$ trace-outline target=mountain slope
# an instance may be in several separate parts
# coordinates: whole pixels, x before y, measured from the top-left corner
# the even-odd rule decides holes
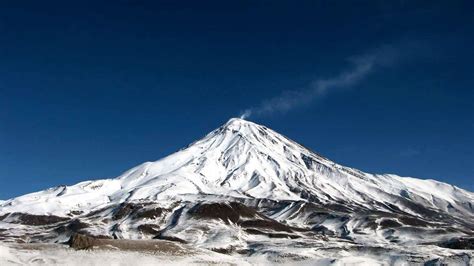
[[[29,239],[36,241],[64,241],[76,232],[105,237],[136,239],[156,238],[176,240],[207,248],[221,248],[225,244],[246,249],[255,238],[311,239],[315,241],[328,236],[358,244],[374,243],[399,245],[436,243],[440,245],[449,239],[474,236],[474,193],[441,182],[389,175],[374,175],[337,164],[309,150],[266,127],[235,118],[182,150],[155,162],[147,162],[129,170],[117,178],[84,182],[71,186],[62,186],[26,195],[0,203],[0,227],[9,229],[4,238],[17,239],[29,232]]]

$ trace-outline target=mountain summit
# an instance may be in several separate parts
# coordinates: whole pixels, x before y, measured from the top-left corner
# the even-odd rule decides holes
[[[398,245],[435,243],[441,247],[447,240],[474,236],[474,193],[441,182],[389,175],[370,174],[332,162],[268,128],[239,118],[232,118],[226,123],[185,148],[158,161],[144,163],[125,172],[117,178],[82,182],[72,186],[61,186],[11,199],[0,203],[0,229],[7,229],[3,237],[13,239],[27,233],[37,242],[65,241],[74,233],[130,239],[144,239],[151,238],[174,239],[204,248],[221,248],[225,246],[248,248],[257,235],[266,239],[277,236],[290,239],[288,244],[294,245],[291,239],[321,240],[321,236],[329,236],[356,244],[372,243]],[[83,225],[78,229],[70,224],[79,222]]]

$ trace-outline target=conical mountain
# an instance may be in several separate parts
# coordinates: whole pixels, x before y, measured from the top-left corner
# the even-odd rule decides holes
[[[467,203],[474,201],[473,194],[459,188],[436,181],[400,177],[393,175],[376,175],[364,173],[355,169],[341,166],[311,151],[268,128],[242,119],[234,118],[201,139],[181,150],[156,162],[147,162],[136,167],[113,179],[83,182],[73,186],[59,187],[10,200],[2,204],[8,209],[22,210],[24,201],[28,202],[26,211],[32,211],[38,214],[42,212],[53,214],[61,214],[77,205],[79,209],[93,207],[112,202],[117,203],[124,201],[170,199],[192,195],[219,195],[246,198],[260,198],[276,200],[299,200],[312,202],[353,204],[371,209],[391,209],[385,203],[404,204],[403,201],[412,201],[429,208],[466,215],[473,215],[473,207]]]
[[[144,163],[125,172],[117,178],[82,182],[71,186],[61,186],[0,202],[0,229],[10,230],[6,237],[14,238],[27,232],[37,241],[65,241],[74,233],[133,239],[162,238],[175,239],[206,248],[214,248],[230,243],[234,246],[247,247],[255,235],[311,239],[321,239],[317,236],[328,235],[357,243],[433,243],[440,243],[448,238],[474,236],[474,193],[437,181],[387,175],[370,174],[332,162],[267,127],[237,118],[233,118],[201,139],[158,161]],[[69,225],[79,221],[88,225],[78,229]],[[145,225],[154,230],[143,230]]]

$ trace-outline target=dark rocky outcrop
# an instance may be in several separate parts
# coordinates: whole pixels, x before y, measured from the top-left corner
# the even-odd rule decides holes
[[[291,227],[269,218],[259,213],[254,209],[240,203],[234,202],[229,203],[210,203],[200,204],[188,211],[190,215],[196,218],[213,219],[219,219],[223,221],[227,224],[231,222],[239,225],[245,228],[258,228],[273,231],[282,231],[290,233],[296,231],[308,231],[308,229],[296,228]]]
[[[155,235],[159,233],[159,229],[160,229],[158,225],[152,224],[141,224],[143,225],[139,225],[137,228],[139,231],[146,234]]]
[[[317,225],[310,229],[315,232],[316,232],[325,236],[334,236],[335,234],[335,233],[326,227],[322,225]]]
[[[453,238],[449,240],[439,243],[438,245],[445,248],[455,249],[474,250],[474,238]]]
[[[401,216],[397,219],[399,219],[399,221],[406,225],[422,227],[425,227],[429,225],[430,224],[418,218],[406,216]]]
[[[288,238],[293,239],[300,238],[300,236],[291,234],[279,233],[267,232],[259,231],[261,230],[254,229],[248,228],[250,229],[245,229],[246,232],[250,234],[260,235],[264,235],[269,237],[270,238]]]
[[[1,221],[10,215],[10,213],[7,213],[3,215],[0,215],[0,221]]]
[[[144,210],[145,207],[150,205],[154,203],[149,202],[139,203],[134,203],[124,202],[115,208],[112,218],[114,220],[118,220],[130,215],[137,215],[138,218],[148,218],[157,217],[163,213],[164,209],[161,208],[147,209]]]
[[[185,244],[188,242],[180,238],[171,236],[164,235],[160,233],[158,235],[153,238],[154,239],[166,240],[180,243]]]
[[[116,209],[112,217],[113,220],[117,220],[121,219],[130,214],[135,210],[143,206],[140,205],[131,203],[121,203]]]
[[[73,210],[72,212],[71,210],[69,214],[72,215],[79,215],[83,214],[83,211],[79,210]]]
[[[236,251],[236,248],[232,246],[225,248],[212,248],[211,250],[218,253],[225,254],[231,254]]]
[[[81,230],[86,228],[90,227],[90,224],[83,222],[78,219],[75,219],[68,223],[69,224],[62,225],[56,228],[55,231],[60,234],[69,232],[76,233],[81,232]]]
[[[134,219],[145,219],[143,218],[150,219],[155,219],[161,217],[161,216],[166,210],[162,208],[157,207],[155,208],[147,209],[139,211],[135,214]]]
[[[92,249],[95,244],[96,244],[97,240],[93,237],[77,233],[72,235],[68,242],[69,246],[77,250]]]
[[[379,224],[382,229],[389,228],[393,228],[400,227],[403,225],[398,222],[394,220],[389,219],[385,219],[381,221],[380,224]]]
[[[8,216],[9,220],[8,222],[11,223],[17,223],[27,225],[38,226],[55,224],[60,222],[64,222],[70,219],[66,217],[62,217],[51,215],[36,215],[24,213],[12,213],[12,214]]]
[[[276,231],[293,232],[292,228],[288,226],[273,220],[267,219],[269,220],[249,220],[238,222],[239,225],[243,227],[250,228],[262,228],[264,229]]]
[[[88,213],[87,213],[86,217],[93,217],[104,212],[109,211],[109,208],[111,207],[102,207],[104,208],[97,209],[92,211]]]
[[[200,204],[188,211],[190,215],[197,218],[214,219],[220,219],[226,223],[230,222],[235,223],[240,220],[241,217],[251,218],[259,215],[255,210],[240,203],[235,202],[227,203],[218,203]]]

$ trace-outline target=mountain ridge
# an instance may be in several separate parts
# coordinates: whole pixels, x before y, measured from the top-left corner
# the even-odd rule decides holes
[[[157,161],[140,164],[115,178],[81,182],[75,185],[56,187],[0,202],[0,228],[9,233],[0,233],[0,238],[17,239],[25,234],[31,235],[29,239],[38,242],[66,241],[75,233],[122,239],[148,239],[155,238],[189,243],[205,249],[236,247],[248,249],[255,241],[261,243],[273,238],[285,238],[289,246],[296,245],[298,238],[318,245],[347,240],[354,245],[388,245],[403,249],[410,245],[444,244],[449,239],[474,236],[474,193],[440,182],[386,174],[382,175],[372,174],[338,164],[308,149],[294,141],[264,126],[240,119],[234,118],[182,149]]]
[[[288,199],[304,199],[299,195],[295,195],[284,182],[298,183],[307,189],[314,191],[314,179],[322,179],[331,175],[332,180],[326,180],[338,195],[331,195],[319,194],[318,197],[324,199],[341,196],[340,190],[346,188],[358,178],[369,182],[382,181],[386,179],[397,183],[398,187],[389,189],[400,190],[395,194],[407,196],[406,189],[420,188],[421,184],[414,184],[420,182],[433,188],[441,186],[446,190],[453,190],[470,196],[470,201],[474,198],[471,193],[463,189],[434,180],[424,180],[398,176],[390,174],[378,175],[368,174],[356,169],[343,166],[333,162],[317,153],[266,127],[238,118],[232,118],[223,125],[212,131],[201,139],[194,142],[182,149],[157,161],[143,163],[125,172],[116,178],[91,181],[84,181],[93,183],[97,186],[102,186],[100,182],[106,182],[111,189],[120,185],[120,189],[131,188],[134,184],[143,187],[148,182],[152,182],[176,174],[175,179],[167,182],[172,183],[186,183],[188,190],[178,191],[174,190],[177,194],[183,193],[226,193],[217,191],[222,187],[243,197],[251,195],[252,197]],[[188,178],[180,179],[181,168],[191,168],[191,174],[200,173],[193,181]],[[454,200],[444,193],[438,193],[437,197],[453,202]],[[284,179],[289,172],[295,176],[292,180]],[[281,193],[276,196],[274,191],[270,193],[270,187]],[[262,191],[254,188],[265,186]],[[259,193],[265,193],[261,195],[253,193],[252,189]],[[241,172],[241,167],[250,169]],[[2,204],[12,202],[12,198]],[[121,180],[121,184],[114,184]],[[238,176],[240,172],[244,177]],[[413,185],[407,187],[407,183]],[[300,183],[303,179],[305,184]]]

